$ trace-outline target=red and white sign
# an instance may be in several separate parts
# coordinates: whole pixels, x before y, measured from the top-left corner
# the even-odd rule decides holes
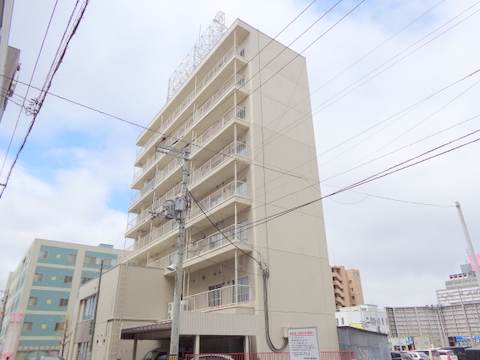
[[[288,335],[290,355],[290,360],[321,360],[318,341],[317,330],[315,326],[310,328],[288,328]]]

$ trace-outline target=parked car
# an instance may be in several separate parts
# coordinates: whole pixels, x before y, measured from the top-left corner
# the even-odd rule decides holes
[[[400,354],[401,360],[415,360],[413,355],[409,352],[405,351],[404,351],[400,352]]]
[[[147,352],[147,354],[141,359],[144,360],[165,360],[167,359],[168,351],[170,350],[163,348],[158,348]]]
[[[480,349],[476,348],[475,349],[469,348],[465,350],[466,354],[466,360],[480,360]]]
[[[427,354],[423,352],[415,350],[416,351],[412,351],[408,352],[412,357],[415,360],[431,360]]]
[[[437,350],[442,360],[458,360],[458,358],[452,350],[438,349]]]
[[[470,348],[468,347],[457,346],[453,346],[451,347],[442,347],[441,349],[445,350],[449,350],[453,351],[456,356],[457,354],[458,360],[466,360],[466,349]]]
[[[399,351],[392,351],[390,352],[391,356],[391,360],[400,360],[402,359],[401,354],[401,352]]]
[[[420,352],[426,354],[429,358],[431,360],[442,360],[439,353],[438,353],[437,349],[430,349],[420,350],[418,349],[414,351],[416,352]]]

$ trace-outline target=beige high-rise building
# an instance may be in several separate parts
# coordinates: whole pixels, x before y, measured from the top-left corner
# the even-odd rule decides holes
[[[346,270],[344,266],[332,266],[331,268],[333,285],[335,300],[335,305],[337,309],[347,307],[357,306],[364,303],[362,286],[361,283],[360,271],[356,269],[350,269]]]
[[[108,283],[108,291],[101,293],[95,334],[94,359],[140,358],[147,347],[168,346],[175,275],[173,268],[179,231],[177,221],[161,215],[165,202],[180,196],[183,160],[166,154],[160,144],[189,150],[188,205],[186,224],[186,247],[183,260],[184,274],[179,346],[193,352],[272,352],[272,346],[283,348],[287,328],[316,327],[321,351],[338,351],[334,300],[324,227],[322,205],[320,201],[287,213],[282,212],[320,197],[316,152],[305,58],[240,20],[236,20],[199,63],[184,67],[171,79],[168,102],[137,139],[136,171],[132,186],[135,192],[128,210],[134,216],[129,222],[126,237],[132,239],[131,253],[122,265],[105,274],[101,285]],[[80,291],[79,323],[76,348],[89,351],[88,317],[82,322],[82,313],[89,309],[87,302],[95,295],[95,283]],[[199,56],[195,46],[192,57]]]

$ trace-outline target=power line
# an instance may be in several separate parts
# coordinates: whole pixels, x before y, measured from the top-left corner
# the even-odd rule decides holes
[[[3,172],[4,168],[15,134],[18,127],[19,122],[22,111],[25,107],[25,101],[28,96],[28,93],[31,87],[31,84],[35,75],[39,60],[42,53],[43,49],[50,27],[52,21],[55,13],[58,2],[58,0],[56,0],[50,16],[44,36],[35,62],[26,92],[22,105],[17,117],[12,135],[9,144],[5,153],[5,157],[3,161],[2,166],[0,170],[0,176]],[[0,192],[0,198],[8,182],[9,174],[6,179],[5,184],[2,184],[2,189]],[[9,79],[14,80],[13,77]],[[7,78],[6,76],[2,75],[3,76]]]
[[[37,117],[42,107],[47,94],[52,84],[55,75],[59,68],[68,48],[68,46],[76,31],[84,15],[86,9],[90,0],[84,0],[83,4],[68,36],[64,44],[60,44],[61,49],[58,52],[57,62],[52,64],[51,69],[42,89],[41,88],[40,96],[35,100],[33,114],[33,118],[29,126],[22,142],[12,163],[4,183],[0,191],[0,198],[1,198],[7,186],[14,167],[18,159],[20,154],[23,149],[35,123]],[[74,10],[75,13],[76,6]]]

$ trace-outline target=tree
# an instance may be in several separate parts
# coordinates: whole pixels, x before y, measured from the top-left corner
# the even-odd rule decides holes
[[[71,339],[70,338],[72,334],[71,325],[71,324],[68,317],[66,317],[64,322],[59,324],[58,329],[55,329],[60,332],[60,334],[57,338],[57,341],[60,345],[60,356],[64,357],[65,347],[69,344]]]

